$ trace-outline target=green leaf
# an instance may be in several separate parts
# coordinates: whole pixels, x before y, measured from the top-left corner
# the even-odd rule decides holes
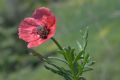
[[[71,80],[70,76],[71,78],[71,74],[70,71],[65,69],[62,67],[60,67],[56,65],[49,62],[47,63],[52,66],[55,67],[53,68],[52,68],[45,65],[45,68],[61,76],[62,76],[67,80]],[[57,69],[53,69],[55,68],[56,68]]]
[[[80,51],[76,57],[74,62],[79,61],[77,60],[83,59],[82,54],[83,56],[84,51]]]
[[[64,55],[65,60],[67,61],[69,65],[72,65],[73,62],[75,57],[75,49],[73,49],[69,46],[66,48],[64,48],[64,53],[62,52]]]
[[[69,53],[70,57],[70,60],[73,61],[75,57],[75,52],[74,54],[75,50],[76,49],[70,49],[70,55]]]
[[[66,55],[67,57],[65,47],[63,50],[57,51],[64,56],[65,60],[67,60],[67,59]]]
[[[89,66],[91,66],[95,64],[95,61],[89,60],[90,61],[86,64]]]
[[[80,75],[79,80],[87,80],[82,76],[81,77]]]
[[[79,65],[78,69],[79,67],[79,72],[82,72],[83,70],[83,66],[79,64],[78,67]]]
[[[64,64],[68,64],[66,61],[60,58],[56,57],[46,57],[49,59],[53,59],[66,63]]]
[[[75,57],[75,52],[74,54],[75,49],[73,49],[70,47],[68,47],[68,51],[67,52],[68,58],[71,64],[73,62]]]
[[[60,74],[60,72],[59,71],[47,66],[48,65],[44,65],[44,67],[48,70],[52,71],[54,73]]]
[[[89,54],[85,54],[84,61],[83,60],[84,65],[87,63],[89,58]]]
[[[88,38],[88,28],[87,28],[85,33],[84,34],[83,39],[85,40],[83,49],[85,50],[87,46]]]
[[[46,64],[45,67],[46,69],[51,71],[52,72],[57,74],[63,77],[67,80],[71,80],[71,79],[68,74],[65,73],[59,70],[56,70],[52,68],[47,66]]]
[[[77,44],[81,52],[83,50],[82,46],[77,40]]]
[[[84,72],[85,72],[93,70],[93,68],[89,67],[84,67],[83,73]]]

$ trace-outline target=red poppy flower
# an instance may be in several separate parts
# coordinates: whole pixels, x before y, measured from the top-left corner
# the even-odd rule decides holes
[[[56,19],[52,12],[47,8],[43,7],[36,9],[32,16],[32,17],[25,18],[20,24],[19,28],[18,32],[19,30],[19,38],[24,40],[24,41],[28,42],[28,46],[26,47],[30,48],[35,47],[47,41],[52,37],[54,36],[56,29]]]

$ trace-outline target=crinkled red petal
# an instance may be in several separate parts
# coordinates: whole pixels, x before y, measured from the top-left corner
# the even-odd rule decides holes
[[[51,11],[47,8],[43,7],[36,9],[32,16],[32,17],[36,19],[40,19],[44,16],[51,16],[52,15]]]
[[[21,23],[19,27],[19,38],[20,38],[27,42],[33,41],[38,39],[39,37],[40,36],[35,33],[34,32],[35,28],[36,30],[36,25],[38,25],[34,19],[32,18],[25,18]]]

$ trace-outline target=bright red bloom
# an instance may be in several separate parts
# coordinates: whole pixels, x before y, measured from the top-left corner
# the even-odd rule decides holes
[[[28,42],[28,46],[26,47],[30,48],[35,47],[45,42],[50,39],[50,38],[54,36],[56,29],[56,19],[55,17],[49,9],[44,7],[43,7],[36,9],[32,16],[32,17],[25,18],[20,24],[19,29],[19,38],[23,39],[24,41]]]

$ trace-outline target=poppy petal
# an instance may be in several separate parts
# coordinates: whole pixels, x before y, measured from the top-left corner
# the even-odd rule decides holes
[[[47,26],[49,27],[53,26],[56,22],[55,16],[48,16],[47,19]]]
[[[34,33],[33,32],[35,29],[37,24],[35,20],[32,18],[25,18],[21,23],[19,27],[19,38],[20,38],[26,41],[27,42],[34,41],[32,40],[37,40],[39,37],[39,35],[37,35]]]
[[[32,16],[32,17],[36,19],[40,19],[44,16],[51,16],[52,15],[51,11],[47,8],[43,7],[36,9]]]
[[[41,39],[39,39],[28,43],[27,47],[30,48],[36,47],[43,43],[47,41],[49,39],[43,39],[45,40]]]

